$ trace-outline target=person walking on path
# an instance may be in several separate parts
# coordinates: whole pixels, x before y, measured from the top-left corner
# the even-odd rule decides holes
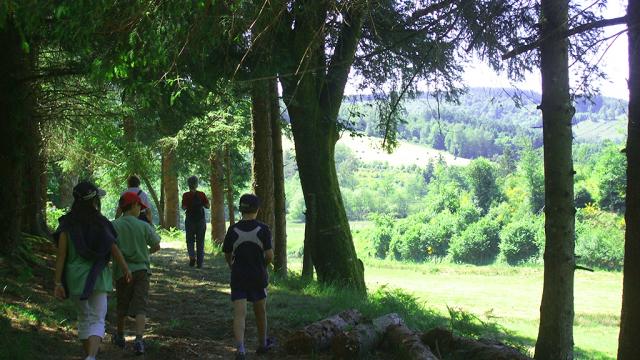
[[[116,263],[113,268],[113,277],[116,281],[117,309],[117,332],[113,342],[121,348],[125,347],[124,329],[126,315],[135,319],[135,335],[134,350],[137,355],[142,355],[145,351],[145,346],[143,338],[146,320],[149,285],[149,277],[151,273],[150,260],[150,254],[160,250],[160,237],[151,225],[138,219],[141,210],[146,208],[139,196],[132,192],[126,192],[120,197],[119,206],[123,212],[123,216],[111,222],[118,234],[118,247],[121,251],[132,275],[132,281],[127,283],[122,269]]]
[[[105,332],[105,317],[107,309],[107,292],[112,292],[112,278],[108,263],[112,257],[121,268],[126,282],[131,280],[131,274],[125,261],[116,244],[117,233],[109,220],[100,213],[100,198],[106,193],[89,182],[84,181],[77,184],[73,190],[74,201],[69,212],[59,218],[59,225],[54,234],[57,246],[54,296],[59,299],[71,298],[76,307],[78,320],[78,335],[82,343],[87,360],[94,360]]]
[[[127,184],[128,188],[120,194],[121,196],[127,192],[131,192],[136,194],[140,197],[145,208],[140,212],[139,219],[144,221],[150,224],[152,224],[153,215],[150,207],[150,203],[147,194],[140,187],[141,182],[139,177],[135,175],[131,175],[127,180]],[[123,211],[118,205],[116,212],[115,218],[118,218],[122,215]]]
[[[189,266],[193,267],[196,263],[198,268],[202,268],[204,257],[204,240],[206,229],[206,222],[204,208],[209,209],[209,201],[206,195],[202,192],[197,190],[199,179],[195,176],[190,176],[187,181],[189,190],[182,195],[182,209],[186,211],[185,220],[186,241],[189,259]],[[196,249],[194,250],[194,243]]]
[[[231,299],[233,303],[233,330],[236,347],[236,360],[246,359],[244,340],[247,301],[252,302],[258,333],[258,348],[255,353],[266,353],[273,345],[273,340],[267,337],[267,323],[266,304],[268,280],[267,267],[272,261],[274,254],[272,249],[271,232],[267,225],[255,219],[259,210],[259,198],[252,194],[243,194],[239,202],[239,208],[243,219],[228,228],[223,245],[223,251],[231,272]]]

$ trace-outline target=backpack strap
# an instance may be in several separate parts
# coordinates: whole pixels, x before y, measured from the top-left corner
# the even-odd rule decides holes
[[[140,196],[143,191],[140,188],[139,191],[137,193],[138,196],[140,197]],[[147,209],[142,209],[144,210],[141,210],[140,214],[145,214],[146,210]],[[144,218],[146,219],[146,215]]]
[[[234,230],[238,236],[238,239],[234,242],[233,247],[232,254],[235,255],[236,250],[240,244],[247,243],[247,242],[252,243],[258,246],[262,251],[263,245],[258,236],[258,232],[262,229],[258,225],[254,230],[246,232],[238,229],[239,228],[234,228]]]

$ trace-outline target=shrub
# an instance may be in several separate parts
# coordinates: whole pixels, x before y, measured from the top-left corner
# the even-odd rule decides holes
[[[398,223],[389,247],[389,255],[393,255],[396,260],[403,260],[424,261],[428,254],[427,242],[426,242],[428,227],[426,223],[429,219],[423,219],[425,213],[421,213],[409,217]]]
[[[489,216],[485,216],[478,221],[470,225],[463,231],[452,239],[449,248],[449,255],[454,262],[481,265],[485,265],[494,261],[499,251],[499,238],[500,224],[493,218]]]
[[[576,216],[576,248],[575,252],[578,257],[577,261],[581,265],[609,270],[618,270],[622,269],[624,256],[624,221],[622,217],[610,212],[603,211],[592,205],[588,205],[583,209],[579,209]]]
[[[529,219],[523,219],[509,223],[505,226],[500,233],[500,252],[508,264],[513,265],[517,265],[529,261],[538,257],[542,248],[541,225],[540,221],[532,221]]]
[[[387,214],[370,214],[369,219],[374,223],[374,227],[368,231],[367,235],[370,241],[373,255],[379,258],[385,258],[389,250],[389,246],[395,229],[394,228],[395,219],[391,216]]]

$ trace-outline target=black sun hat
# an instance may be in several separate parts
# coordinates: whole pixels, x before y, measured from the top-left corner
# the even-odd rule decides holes
[[[97,186],[92,183],[88,181],[80,181],[73,189],[73,195],[74,199],[79,200],[89,200],[97,196],[102,197],[107,193],[102,189],[98,188]]]

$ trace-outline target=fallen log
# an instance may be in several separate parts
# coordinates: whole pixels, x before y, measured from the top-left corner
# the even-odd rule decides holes
[[[421,340],[419,335],[410,330],[407,326],[403,324],[392,325],[387,328],[384,341],[390,346],[400,353],[403,359],[418,360],[438,360],[429,347]]]
[[[403,322],[399,315],[395,313],[391,313],[375,319],[369,323],[364,323],[356,325],[352,330],[345,331],[335,336],[331,343],[331,351],[335,359],[357,359],[365,356],[380,344],[386,331],[389,326],[402,324]]]
[[[345,330],[349,327],[353,326],[362,321],[363,317],[359,311],[354,309],[349,309],[338,314],[306,326],[302,329],[295,332],[288,338],[285,344],[286,351],[291,354],[309,354],[313,352],[319,352],[329,348],[333,337]]]
[[[474,360],[530,360],[532,359],[515,349],[497,341],[482,339],[477,341],[454,335],[450,330],[442,328],[435,328],[421,335],[421,340],[442,357],[455,360],[457,359]]]

